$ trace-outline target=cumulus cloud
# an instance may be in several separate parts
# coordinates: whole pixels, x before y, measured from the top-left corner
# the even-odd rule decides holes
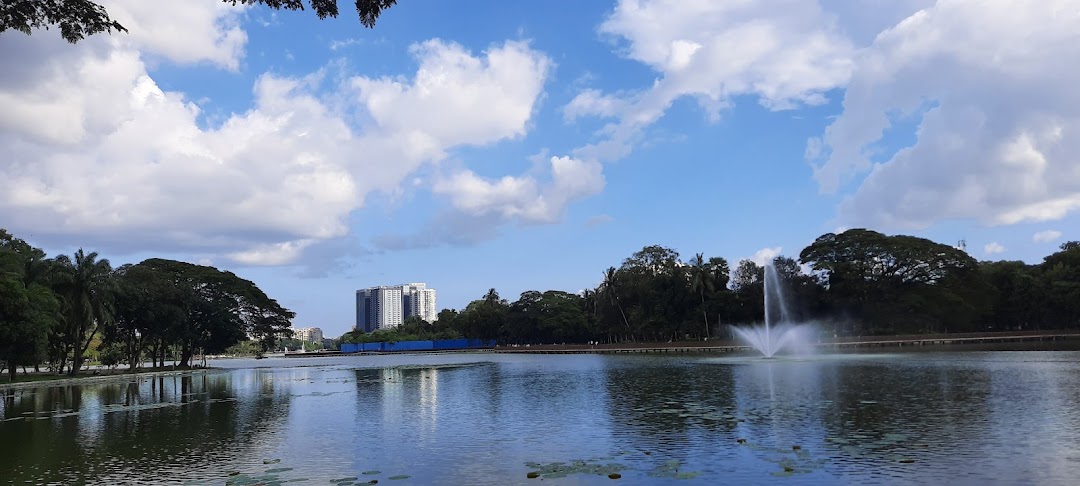
[[[980,2],[972,0],[941,0],[878,35],[872,45],[860,52],[844,97],[844,110],[819,139],[808,143],[808,155],[821,155],[815,162],[815,177],[824,193],[831,193],[855,179],[859,186],[840,206],[841,219],[852,224],[897,228],[921,228],[945,219],[970,218],[989,225],[1055,220],[1080,207],[1080,109],[1080,65],[1065,60],[1080,58],[1080,9],[1070,0]],[[914,144],[874,162],[885,133],[902,117],[919,121]]]
[[[1049,243],[1053,242],[1057,240],[1062,236],[1062,232],[1055,230],[1043,230],[1035,233],[1032,238],[1034,243]]]
[[[449,198],[454,207],[466,213],[479,216],[493,214],[504,220],[515,220],[525,223],[551,223],[559,220],[571,201],[599,193],[604,187],[605,183],[600,163],[553,155],[549,161],[550,181],[542,182],[532,175],[508,176],[496,179],[486,179],[468,170],[460,171],[435,183],[433,191]]]
[[[583,90],[563,111],[568,119],[591,116],[619,118],[601,132],[602,140],[579,150],[578,155],[607,159],[624,156],[638,139],[640,130],[657,121],[676,99],[687,96],[696,99],[710,119],[716,119],[737,95],[755,96],[762,105],[774,110],[824,103],[827,91],[845,84],[851,75],[853,46],[837,27],[832,16],[824,11],[815,1],[791,0],[764,3],[746,2],[691,2],[676,0],[620,0],[613,13],[600,25],[600,32],[615,39],[626,57],[644,63],[661,75],[652,86],[630,93],[605,94],[593,89]]]
[[[246,7],[240,5],[235,6],[216,0],[186,0],[182,2],[147,2],[143,0],[104,0],[100,3],[106,8],[112,18],[128,28],[127,34],[114,34],[114,41],[129,45],[143,52],[161,55],[174,62],[184,64],[207,62],[236,71],[242,58],[247,36],[238,22]]]
[[[781,255],[782,247],[769,247],[763,248],[754,253],[749,259],[758,265],[763,266],[775,259],[777,256]]]
[[[475,57],[459,45],[436,40],[413,45],[410,50],[420,61],[419,69],[411,83],[395,78],[356,78],[352,82],[371,117],[379,127],[413,143],[419,156],[440,158],[447,147],[464,144],[483,145],[500,139],[523,136],[537,100],[552,64],[546,56],[529,48],[528,43],[512,41],[489,49],[483,58]],[[459,117],[469,113],[483,113],[464,121]]]
[[[330,101],[320,93],[327,83],[319,72],[306,77],[259,76],[253,88],[254,102],[246,112],[228,114],[218,126],[206,127],[199,123],[200,108],[180,92],[164,90],[149,73],[146,56],[156,55],[176,63],[206,62],[233,69],[242,58],[243,34],[235,25],[236,11],[214,0],[170,3],[171,7],[150,9],[135,0],[117,0],[107,6],[131,31],[162,28],[151,37],[95,36],[73,47],[47,35],[0,37],[0,62],[20,68],[0,73],[0,145],[6,148],[0,163],[0,214],[7,228],[47,243],[76,241],[117,251],[147,250],[181,252],[253,265],[276,265],[294,262],[305,250],[348,235],[346,219],[374,191],[392,191],[423,164],[440,161],[453,146],[486,144],[523,135],[552,62],[523,42],[507,42],[476,56],[458,45],[435,40],[416,45],[412,50],[419,66],[414,78],[372,78],[357,76],[330,87],[338,94]],[[177,37],[159,23],[186,18],[188,38]],[[577,189],[563,183],[556,194],[574,194]],[[364,121],[351,121],[357,112]]]
[[[996,242],[992,242],[987,244],[983,247],[984,254],[989,255],[997,254],[1005,252],[1006,248],[1002,245]]]

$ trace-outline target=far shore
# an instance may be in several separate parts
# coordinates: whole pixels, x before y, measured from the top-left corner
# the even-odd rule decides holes
[[[1080,330],[1052,330],[1048,331],[1026,331],[901,335],[855,336],[823,338],[809,344],[820,349],[844,349],[848,348],[922,346],[976,344],[1036,344],[1070,341],[1080,347]],[[710,340],[581,344],[564,344],[500,345],[494,351],[508,353],[610,352],[621,351],[635,352],[672,350],[703,351],[727,351],[752,350],[751,346],[739,341],[715,338]]]
[[[978,349],[1019,350],[1080,350],[1080,330],[1054,330],[1050,331],[1030,331],[840,337],[823,339],[809,344],[823,350],[849,350],[886,347],[932,350],[946,348],[955,350]],[[727,339],[713,339],[696,341],[680,341],[573,344],[558,343],[521,345],[499,345],[492,349],[476,350],[464,350],[460,352],[488,352],[512,354],[593,354],[691,352],[749,352],[753,349],[743,343]],[[166,366],[154,368],[138,368],[133,372],[126,368],[85,370],[77,376],[63,375],[48,372],[18,373],[15,383],[7,381],[6,375],[0,378],[0,391],[41,386],[62,386],[130,378],[161,377],[223,370],[212,366],[183,368]],[[312,358],[324,356],[357,356],[379,354],[429,354],[430,352],[412,351],[408,352],[329,354],[310,353]],[[220,357],[214,359],[246,358],[245,357]],[[455,351],[439,351],[435,353],[446,353]]]

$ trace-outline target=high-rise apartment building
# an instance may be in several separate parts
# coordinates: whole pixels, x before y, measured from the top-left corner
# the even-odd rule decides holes
[[[402,286],[404,317],[418,316],[428,322],[434,322],[437,318],[435,296],[435,290],[427,288],[425,283],[411,283]]]
[[[425,283],[411,283],[405,285],[373,287],[356,291],[356,324],[355,329],[365,332],[396,327],[402,324],[405,318],[416,315],[431,323],[436,319],[435,290],[427,288]]]
[[[299,328],[294,330],[294,338],[301,341],[316,343],[321,343],[323,339],[323,333],[320,327],[309,327],[307,328]]]

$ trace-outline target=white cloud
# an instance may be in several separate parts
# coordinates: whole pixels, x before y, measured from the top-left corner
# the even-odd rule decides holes
[[[411,51],[420,61],[419,69],[410,84],[395,78],[355,78],[352,83],[373,120],[385,131],[408,140],[417,147],[417,153],[437,159],[447,147],[464,144],[483,145],[500,139],[523,136],[552,64],[546,56],[530,49],[527,43],[512,41],[490,48],[483,58],[473,56],[460,45],[431,40],[412,46]],[[483,113],[463,120],[461,115],[466,113]]]
[[[218,19],[193,30],[187,47],[176,45],[170,31],[152,41],[95,36],[74,46],[45,35],[0,37],[0,62],[16,62],[26,69],[0,74],[0,146],[6,149],[0,161],[0,218],[10,230],[46,240],[93,245],[104,250],[147,250],[192,253],[204,258],[224,257],[243,264],[275,265],[293,262],[305,249],[347,234],[346,217],[373,191],[392,191],[424,163],[438,162],[453,146],[486,144],[523,135],[552,63],[525,43],[508,42],[476,57],[457,45],[431,40],[412,49],[420,66],[414,79],[353,77],[327,101],[318,92],[326,82],[320,72],[300,79],[263,74],[255,84],[253,105],[245,112],[227,115],[219,126],[205,129],[198,121],[200,109],[180,92],[163,90],[149,74],[144,57],[150,49],[176,62],[209,61],[230,69],[243,55],[234,51],[231,17],[216,0],[176,3],[200,12],[178,12],[171,7],[153,11],[132,0],[114,4],[132,16],[127,28],[154,26],[170,16],[183,19]],[[581,189],[565,181],[556,184],[555,198],[573,194]],[[355,112],[370,117],[359,127],[348,121]]]
[[[505,220],[517,220],[524,223],[551,223],[559,220],[571,201],[599,193],[604,187],[605,183],[600,163],[580,160],[569,157],[550,157],[550,181],[544,183],[529,175],[517,177],[507,176],[494,180],[485,179],[468,170],[461,171],[437,182],[433,189],[435,193],[447,196],[455,208],[472,215],[479,216],[494,214]]]
[[[364,40],[357,38],[348,38],[341,40],[332,40],[329,45],[329,49],[333,51],[346,48],[355,45],[361,44]]]
[[[281,265],[295,261],[301,254],[304,249],[316,241],[312,238],[294,241],[262,245],[247,250],[228,254],[229,258],[241,264],[256,265]]]
[[[1006,248],[1002,245],[996,242],[992,242],[987,244],[983,247],[984,254],[989,255],[997,254],[1005,252]]]
[[[216,0],[187,0],[180,2],[148,2],[144,0],[104,0],[100,3],[106,8],[110,16],[129,30],[126,34],[114,33],[111,40],[129,45],[146,53],[152,53],[164,56],[174,62],[184,64],[206,61],[233,70],[238,69],[247,39],[246,34],[239,25],[239,18],[246,8],[240,4],[235,6]]]
[[[585,89],[574,98],[563,110],[566,121],[572,121],[580,117],[589,116],[613,117],[622,112],[626,109],[628,104],[626,100],[613,95],[606,95],[595,89]]]
[[[749,259],[758,265],[763,266],[770,262],[782,253],[782,247],[762,248],[753,254]]]
[[[1062,232],[1055,230],[1043,230],[1045,231],[1040,231],[1034,234],[1032,238],[1035,243],[1048,243],[1053,242],[1057,240],[1062,236]]]
[[[820,140],[811,140],[807,154],[823,156],[814,173],[823,192],[831,193],[858,176],[865,175],[857,190],[840,205],[841,219],[850,224],[897,228],[921,228],[945,219],[971,218],[990,225],[1059,219],[1080,207],[1080,91],[1080,64],[1064,61],[1080,58],[1080,11],[1072,0],[982,2],[973,0],[941,0],[877,36],[874,44],[857,55],[855,72],[846,90],[843,113],[829,126]],[[879,143],[898,117],[913,117],[920,121],[914,144],[873,163],[870,156],[880,150]]]
[[[594,90],[584,90],[563,111],[568,119],[586,116],[618,117],[618,121],[604,129],[602,141],[580,149],[578,155],[601,158],[616,158],[626,155],[642,129],[659,119],[677,98],[688,96],[695,97],[710,119],[716,119],[737,95],[752,95],[766,107],[777,110],[825,102],[825,92],[845,84],[851,75],[854,47],[836,26],[833,17],[822,10],[815,0],[783,0],[772,2],[715,2],[668,0],[621,0],[600,27],[600,31],[622,41],[623,53],[629,58],[644,63],[661,75],[652,86],[632,94],[606,95]]]

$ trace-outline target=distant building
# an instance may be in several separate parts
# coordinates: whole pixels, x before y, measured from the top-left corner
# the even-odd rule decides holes
[[[294,329],[294,338],[298,340],[306,342],[319,343],[323,341],[323,333],[320,327],[309,327],[307,328]]]
[[[404,317],[418,316],[428,322],[433,322],[437,319],[436,308],[436,293],[434,289],[428,289],[424,283],[411,283],[402,286],[402,293]]]
[[[436,293],[434,289],[427,288],[425,283],[411,283],[403,285],[373,287],[356,291],[356,322],[355,329],[365,332],[370,332],[380,329],[388,329],[400,326],[408,316],[418,316],[429,322],[433,322],[437,319],[436,308]]]

